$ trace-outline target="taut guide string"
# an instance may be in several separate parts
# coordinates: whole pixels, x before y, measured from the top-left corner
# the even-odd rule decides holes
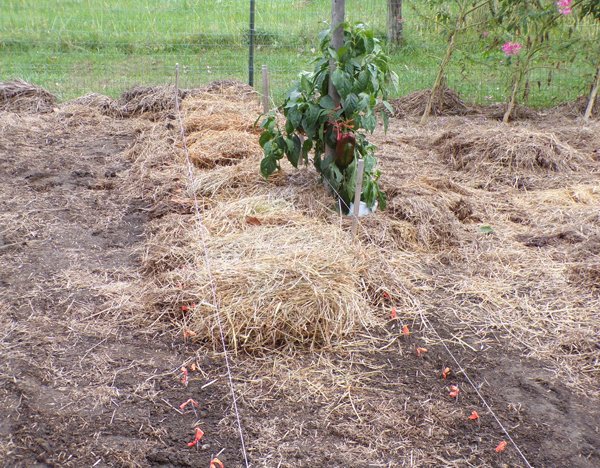
[[[199,233],[204,253],[205,264],[208,274],[212,292],[213,306],[215,307],[217,320],[221,342],[224,354],[229,386],[232,397],[234,411],[236,416],[242,451],[246,468],[250,466],[248,461],[240,415],[238,407],[232,375],[229,357],[220,315],[220,306],[217,300],[216,283],[210,267],[210,259],[205,237],[206,228],[203,223],[197,196],[196,191],[192,190],[193,194],[195,215],[197,219],[196,225]],[[185,154],[187,165],[190,188],[193,186],[193,169],[187,144],[183,120],[181,115],[179,101],[179,64],[176,64],[175,97],[175,109],[180,127],[180,131],[183,148]]]

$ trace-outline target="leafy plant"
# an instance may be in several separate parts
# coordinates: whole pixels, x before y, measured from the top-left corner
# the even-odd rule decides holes
[[[280,160],[285,156],[295,168],[302,160],[308,165],[309,153],[313,150],[313,162],[316,169],[344,201],[346,211],[354,197],[357,160],[363,158],[365,165],[361,198],[371,209],[377,201],[381,209],[385,209],[386,198],[378,183],[380,173],[376,168],[375,147],[369,143],[363,130],[372,133],[377,126],[377,112],[383,121],[386,131],[388,122],[385,110],[375,111],[380,100],[384,109],[393,110],[386,100],[388,86],[397,87],[398,77],[391,69],[388,56],[384,53],[377,38],[361,23],[352,24],[343,23],[344,38],[343,45],[337,50],[330,47],[331,29],[319,34],[321,56],[315,60],[315,70],[311,73],[303,72],[282,105],[285,124],[282,129],[274,113],[269,114],[261,124],[263,131],[259,141],[265,153],[260,166],[261,174],[267,178],[280,168]],[[341,98],[338,106],[328,93],[330,80]],[[330,60],[335,64],[334,72],[330,72]]]

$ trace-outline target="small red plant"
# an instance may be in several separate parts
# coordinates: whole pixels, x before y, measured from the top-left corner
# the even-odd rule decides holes
[[[187,446],[190,447],[196,446],[198,443],[202,438],[204,434],[204,432],[198,427],[196,427],[195,430],[195,436],[193,441],[187,443]]]
[[[199,403],[194,400],[190,398],[186,402],[182,403],[179,407],[182,412],[186,407],[186,406],[190,405],[193,407],[199,407]]]
[[[449,396],[453,398],[457,398],[460,392],[460,389],[455,385],[451,385],[450,388]]]
[[[473,410],[471,414],[468,418],[470,420],[478,420],[480,417],[477,412],[478,411]]]
[[[397,312],[395,307],[394,306],[391,310],[390,316],[392,320],[398,319],[397,318]]]
[[[503,441],[500,442],[495,449],[495,452],[498,453],[502,452],[506,449],[507,445],[507,442],[503,440]]]
[[[187,387],[189,382],[188,371],[186,367],[181,367],[181,378],[180,380],[183,385]]]
[[[416,353],[418,357],[420,357],[424,354],[428,352],[427,348],[421,347],[417,347],[416,349]]]
[[[217,458],[213,458],[210,463],[210,468],[217,468],[217,466],[221,468],[224,468],[224,464]]]
[[[450,375],[451,371],[452,370],[448,367],[447,367],[443,369],[442,374],[442,378],[445,380]]]
[[[409,336],[410,334],[409,328],[408,325],[404,325],[402,328],[402,334],[405,336]]]

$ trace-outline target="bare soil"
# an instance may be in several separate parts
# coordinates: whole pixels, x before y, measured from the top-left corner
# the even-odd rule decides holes
[[[82,108],[61,108],[46,114],[0,112],[0,251],[0,457],[6,466],[206,466],[216,453],[228,468],[243,464],[223,357],[205,345],[185,343],[166,317],[146,322],[137,315],[145,277],[141,267],[144,243],[153,218],[177,211],[183,222],[194,223],[190,205],[174,207],[159,190],[135,190],[141,182],[128,149],[153,136],[152,125],[171,129],[170,142],[178,140],[172,119],[115,118]],[[494,449],[506,436],[441,343],[450,348],[533,467],[600,467],[600,405],[597,368],[600,357],[600,340],[589,341],[592,372],[583,380],[564,381],[565,372],[554,359],[520,351],[499,328],[476,329],[459,320],[455,310],[485,308],[485,297],[451,290],[454,274],[464,267],[452,241],[452,226],[440,226],[435,238],[423,231],[420,242],[436,252],[418,257],[425,280],[413,279],[428,298],[426,318],[442,336],[432,336],[421,315],[405,318],[412,335],[404,337],[396,320],[366,339],[332,350],[253,356],[242,354],[233,357],[233,371],[250,461],[253,466],[526,466],[512,444],[499,454]],[[435,156],[434,138],[411,133],[413,122],[395,122],[389,135],[378,135],[391,203],[390,213],[407,222],[416,222],[406,200],[418,197],[395,182],[410,179],[426,164],[448,177],[466,193],[451,205],[456,218],[450,222],[475,230],[490,217],[481,207],[500,202],[514,225],[523,227],[517,240],[527,249],[552,249],[552,259],[590,238],[590,232],[545,235],[504,188],[504,181],[480,185],[470,175],[454,172]],[[180,367],[196,364],[187,387],[180,382]],[[187,448],[197,424],[206,434],[196,448]],[[197,400],[200,408],[180,414],[177,407],[189,398]],[[485,252],[490,236],[469,244]],[[548,188],[543,176],[531,175],[531,184]],[[458,385],[461,392],[457,400],[448,396],[450,385]],[[524,192],[522,187],[507,186],[512,197]],[[381,311],[387,315],[394,302],[386,300]],[[445,366],[453,369],[447,380],[440,377]],[[477,421],[467,419],[473,409],[481,415]],[[584,176],[574,175],[571,183],[586,181]],[[428,351],[417,357],[416,347],[427,347]],[[586,285],[585,298],[597,293]],[[593,140],[585,151],[596,152]],[[588,182],[598,176],[588,172]]]

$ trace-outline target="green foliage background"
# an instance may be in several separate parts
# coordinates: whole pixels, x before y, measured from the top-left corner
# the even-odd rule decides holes
[[[173,81],[175,62],[181,63],[183,86],[192,86],[223,78],[247,79],[248,0],[0,0],[0,79],[22,78],[41,84],[64,100],[92,91],[115,96],[135,84],[161,84]],[[274,100],[281,101],[299,69],[310,69],[310,61],[318,45],[314,39],[330,16],[330,0],[256,0],[257,73],[263,63],[270,66]],[[533,74],[528,104],[532,106],[551,106],[586,93],[593,76],[595,47],[600,41],[600,26],[591,20],[580,21],[574,13],[551,33],[549,54]],[[507,67],[499,45],[508,37],[497,32],[475,27],[459,38],[458,51],[450,67],[448,84],[469,101],[480,103],[504,101],[507,93]],[[401,78],[397,96],[431,86],[445,43],[445,30],[435,19],[452,1],[434,10],[412,9],[409,1],[405,0],[404,17],[405,44],[402,48],[389,50],[392,68]],[[386,36],[386,0],[347,0],[348,20],[367,22],[380,38]]]

